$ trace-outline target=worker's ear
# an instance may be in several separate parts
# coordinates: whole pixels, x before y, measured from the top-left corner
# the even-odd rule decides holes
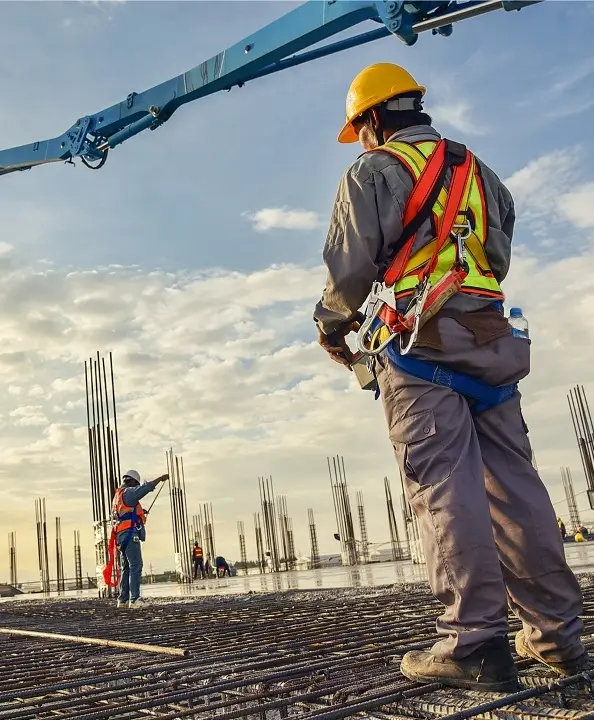
[[[372,126],[374,130],[378,130],[380,126],[381,123],[379,114],[376,108],[372,108],[369,112],[370,112],[370,118]]]

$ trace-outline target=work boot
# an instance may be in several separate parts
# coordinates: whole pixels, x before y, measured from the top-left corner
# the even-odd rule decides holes
[[[560,677],[569,677],[593,669],[589,656],[587,651],[575,659],[561,662],[546,661],[531,648],[526,640],[524,631],[520,630],[515,637],[515,643],[516,653],[521,657],[533,659],[551,669]]]
[[[143,609],[149,606],[151,602],[147,602],[144,598],[140,597],[138,598],[130,601],[129,606],[130,608],[137,609]]]
[[[410,651],[403,656],[400,668],[403,675],[411,680],[422,683],[432,683],[437,682],[450,687],[496,692],[511,692],[519,690],[517,670],[512,656],[508,636],[494,638],[481,646],[468,656],[458,660],[435,657],[430,651]]]
[[[118,599],[117,602],[117,609],[128,608],[129,606],[129,601],[122,601]]]

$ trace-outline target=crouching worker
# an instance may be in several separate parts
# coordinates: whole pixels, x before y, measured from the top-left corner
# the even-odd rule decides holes
[[[140,543],[146,540],[146,532],[145,528],[146,516],[145,512],[140,504],[140,500],[149,493],[153,491],[158,484],[167,480],[168,474],[163,475],[152,481],[142,481],[139,474],[136,470],[130,470],[123,477],[121,486],[116,491],[112,504],[112,513],[114,521],[112,536],[119,552],[121,567],[121,575],[117,608],[125,607],[136,608],[141,606],[145,603],[140,597],[140,588],[143,564],[141,547]]]
[[[231,577],[229,565],[226,560],[223,556],[217,556],[215,560],[215,564],[217,577],[225,577],[225,575]]]

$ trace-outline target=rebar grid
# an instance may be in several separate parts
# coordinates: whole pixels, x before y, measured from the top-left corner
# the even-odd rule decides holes
[[[62,718],[82,720],[161,718],[277,720],[296,717],[308,720],[334,720],[357,717],[378,720],[488,717],[521,720],[556,718],[565,720],[594,717],[594,694],[582,676],[558,682],[545,669],[528,660],[518,660],[523,690],[512,695],[446,689],[437,684],[420,686],[407,680],[399,672],[400,659],[407,650],[426,648],[434,643],[435,616],[440,608],[424,586],[401,586],[385,588],[313,591],[195,599],[183,601],[158,601],[144,610],[118,610],[106,600],[65,600],[4,603],[1,624],[5,627],[151,644],[189,649],[190,657],[173,657],[45,639],[0,634],[0,720]],[[585,588],[585,638],[594,633],[594,585],[589,579]],[[519,628],[519,622],[512,620],[512,630]]]

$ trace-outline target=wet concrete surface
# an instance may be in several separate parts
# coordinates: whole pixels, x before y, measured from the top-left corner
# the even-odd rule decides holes
[[[179,585],[175,583],[161,583],[151,584],[143,581],[143,596],[148,597],[206,597],[214,595],[235,595],[253,593],[266,593],[293,590],[305,590],[374,587],[426,582],[426,571],[424,565],[416,565],[408,561],[379,563],[353,567],[329,567],[318,570],[309,570],[262,574],[238,575],[236,577],[201,581],[186,585]],[[594,541],[577,544],[565,544],[565,550],[568,563],[576,573],[594,572]],[[96,597],[96,591],[91,590],[65,592],[61,597]],[[38,594],[18,596],[20,600],[38,598]]]

